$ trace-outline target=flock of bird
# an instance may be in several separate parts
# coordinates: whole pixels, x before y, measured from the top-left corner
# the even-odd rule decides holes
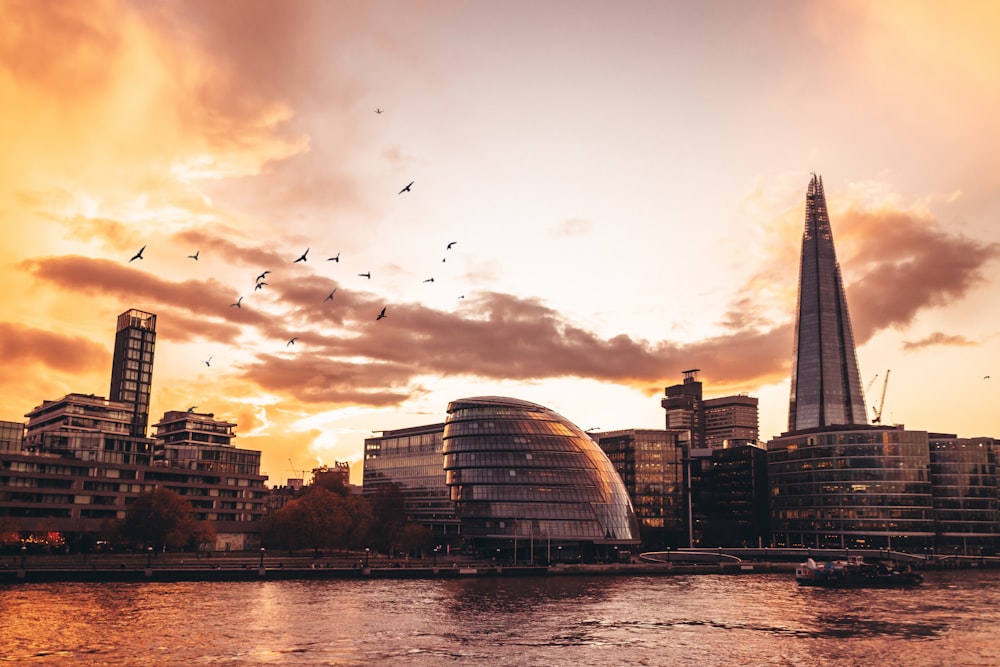
[[[264,270],[255,278],[253,292],[262,290],[270,284],[265,280],[272,270]],[[291,261],[292,264],[308,262],[308,256],[311,248],[306,248],[298,257]],[[144,245],[129,259],[128,263],[144,259],[143,254],[148,246]],[[230,308],[241,309],[245,297],[241,294],[234,303],[229,304]],[[375,322],[387,318],[387,306],[383,306],[375,318]],[[412,188],[415,182],[411,180],[397,194],[412,192]],[[334,288],[321,302],[333,301],[338,288]],[[195,261],[199,261],[200,249],[186,257]],[[329,257],[325,260],[340,263],[341,253],[339,252],[335,256]],[[296,336],[287,341],[286,347],[293,346],[300,337]],[[356,275],[371,280],[371,270]],[[450,251],[458,242],[452,241],[445,246],[445,251]],[[208,367],[211,367],[212,356],[202,362]],[[435,283],[434,276],[423,280],[423,283]],[[375,114],[383,114],[382,108],[375,108]],[[458,299],[465,299],[462,294]],[[446,262],[446,258],[442,258],[442,262]]]

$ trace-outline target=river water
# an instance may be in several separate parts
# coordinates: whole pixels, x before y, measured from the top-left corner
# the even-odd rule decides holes
[[[732,667],[738,665],[879,666],[1000,665],[1000,571],[928,571],[924,585],[912,590],[827,590],[798,587],[791,574],[512,578],[445,580],[348,580],[233,583],[188,583],[28,584],[0,587],[0,662],[35,665],[66,664],[135,665],[688,665]]]

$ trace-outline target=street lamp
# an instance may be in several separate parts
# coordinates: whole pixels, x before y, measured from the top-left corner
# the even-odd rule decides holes
[[[147,547],[147,568],[151,568],[151,560],[153,552],[153,548],[154,547],[151,546]]]
[[[260,547],[260,568],[264,568],[264,561],[265,553],[266,549],[264,547]]]
[[[438,545],[434,547],[433,552],[433,562],[435,568],[437,565],[437,556],[439,551],[442,545]]]
[[[26,553],[26,546],[22,544],[21,551],[21,569],[25,569]]]
[[[366,546],[365,551],[365,565],[366,569],[369,565],[369,562],[370,548]]]

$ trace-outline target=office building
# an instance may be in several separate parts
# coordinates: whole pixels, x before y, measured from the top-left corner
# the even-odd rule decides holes
[[[935,548],[944,553],[955,552],[965,554],[996,553],[1000,544],[1000,507],[996,456],[998,441],[993,438],[960,438],[953,434],[934,434],[929,435],[930,457],[930,476],[933,499],[933,514],[935,529]]]
[[[852,330],[840,268],[837,261],[822,179],[814,174],[806,192],[805,225],[801,250],[797,315],[794,341],[788,428],[790,432],[839,425],[867,424],[867,419]]]
[[[441,543],[458,546],[459,521],[446,482],[443,448],[444,423],[438,423],[422,426],[382,431],[380,435],[366,438],[364,444],[363,493],[368,498],[394,483],[402,494],[407,520],[429,527]]]
[[[759,436],[758,399],[744,394],[702,400],[704,443],[705,448],[713,450],[732,448],[748,445],[757,445]]]
[[[690,520],[690,546],[697,547],[740,546],[767,546],[770,542],[770,517],[766,451],[756,445],[744,444],[710,449],[692,450],[689,462],[691,515]]]
[[[0,452],[21,452],[23,445],[25,427],[22,422],[4,421],[0,420]]]
[[[625,486],[606,455],[586,433],[552,410],[526,401],[501,397],[476,397],[449,402],[443,438],[445,477],[461,523],[464,546],[482,555],[494,554],[501,561],[540,562],[546,560],[606,560],[640,542],[636,517]]]
[[[661,550],[667,547],[689,546],[687,498],[684,469],[687,431],[640,429],[626,429],[591,434],[620,476],[633,505],[644,550]]]

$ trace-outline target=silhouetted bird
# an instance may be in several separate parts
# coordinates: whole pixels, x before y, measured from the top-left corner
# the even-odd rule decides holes
[[[383,110],[381,108],[377,108],[373,111],[377,114],[379,114],[383,113]]]
[[[213,357],[211,355],[208,359],[203,361],[204,364],[208,367],[210,367],[210,363]]]
[[[370,272],[365,272],[367,273],[361,273],[357,275],[360,277],[365,277],[370,280],[371,276]]]
[[[990,379],[990,377],[991,376],[988,375],[984,376],[984,379]]]
[[[334,261],[339,263],[340,253],[338,252],[336,256],[328,258],[327,261]]]
[[[193,413],[195,409],[197,409],[198,406],[192,406],[188,408],[186,412],[189,413]]]
[[[450,250],[453,246],[457,244],[457,242],[452,241],[454,242],[449,242],[446,247],[447,250]]]
[[[434,282],[434,278],[432,277],[428,279],[426,279],[422,282],[427,283],[432,283]]]
[[[265,279],[266,275],[267,275],[272,271],[268,270],[266,270],[256,278],[256,282],[259,282]]]
[[[298,337],[293,337],[286,343],[286,347],[291,345],[295,344],[295,341],[298,340]]]
[[[199,257],[200,251],[199,249],[194,255],[190,255],[186,257],[193,259],[197,261]]]
[[[302,253],[303,254],[292,263],[294,263],[307,261],[307,255],[309,251],[309,247]]]
[[[376,319],[376,321],[380,320],[386,317],[387,317],[386,312],[386,307],[383,307],[380,312]]]
[[[325,302],[333,299],[333,297],[337,289],[335,288],[324,300],[323,302]]]
[[[460,299],[465,299],[465,296],[463,295],[461,295],[457,298]]]
[[[234,307],[241,308],[241,303],[244,297],[240,296],[236,302],[232,304],[230,304],[230,307]]]
[[[255,291],[260,289],[264,286],[268,285],[268,283],[263,281],[262,281],[255,283]]]
[[[130,258],[129,263],[136,259],[144,259],[143,257],[143,253],[146,247],[145,244],[135,255]]]
[[[404,187],[398,194],[401,194],[405,192],[409,192],[411,191],[411,187],[414,183],[414,181],[412,181]]]

